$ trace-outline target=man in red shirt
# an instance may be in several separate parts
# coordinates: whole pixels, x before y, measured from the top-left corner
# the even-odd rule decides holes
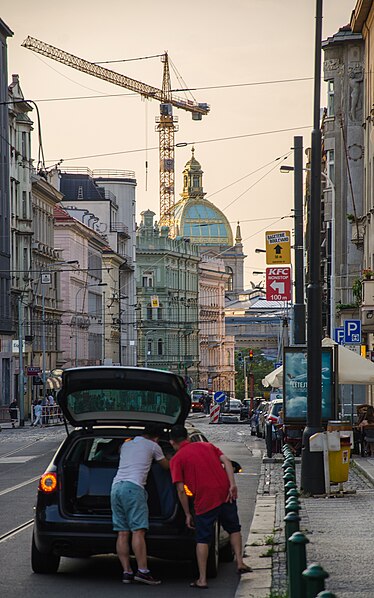
[[[207,588],[206,570],[209,548],[213,535],[215,522],[219,519],[222,526],[230,535],[230,540],[236,559],[238,573],[248,572],[252,570],[244,564],[242,554],[242,540],[236,502],[237,492],[231,461],[224,455],[220,449],[208,442],[189,443],[187,431],[183,426],[177,425],[172,428],[170,434],[170,443],[177,452],[170,461],[170,469],[173,481],[176,485],[179,499],[182,505],[186,518],[186,525],[190,528],[196,527],[196,552],[199,571],[199,579],[192,583],[190,587]],[[194,522],[190,511],[188,498],[184,490],[186,484],[194,497],[194,509],[195,513]]]

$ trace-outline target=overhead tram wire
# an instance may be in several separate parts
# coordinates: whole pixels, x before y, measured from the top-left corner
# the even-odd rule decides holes
[[[277,84],[310,80],[313,79],[308,77],[306,78],[300,78],[270,81],[220,85],[204,87],[188,87],[176,89],[172,89],[171,92],[191,92],[196,90],[215,89],[225,89],[241,87],[256,86],[271,84]],[[113,97],[136,96],[139,94],[131,93],[120,93],[118,94],[105,94],[86,96],[59,97],[55,98],[44,98],[38,99],[35,101],[42,102],[63,101],[67,101],[87,99],[109,98]],[[38,55],[38,59],[62,76],[87,89],[91,89],[74,80],[69,78],[43,60]],[[106,62],[96,62],[93,64],[106,64],[118,61],[108,61]],[[132,60],[138,60],[137,58]]]
[[[254,133],[210,139],[206,140],[190,142],[177,143],[174,147],[185,147],[189,145],[195,145],[230,140],[260,136],[307,129],[311,129],[311,124],[299,127],[292,127],[284,129],[280,129]],[[62,159],[64,162],[69,161],[87,159],[109,156],[129,154],[140,152],[146,152],[145,148],[137,148],[139,149],[126,150],[115,152],[109,152],[98,154],[64,158]],[[49,163],[55,163],[61,160],[61,158],[56,159],[45,160]],[[157,145],[148,149],[149,151],[159,149]]]

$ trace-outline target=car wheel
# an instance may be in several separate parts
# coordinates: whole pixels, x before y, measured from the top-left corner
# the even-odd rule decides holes
[[[32,569],[34,573],[43,574],[49,574],[56,573],[58,569],[60,562],[60,557],[52,554],[46,554],[39,552],[35,543],[34,534],[32,538],[31,563]]]
[[[213,539],[210,546],[207,563],[207,577],[211,578],[215,578],[218,574],[219,554],[219,525],[216,521],[214,528],[214,532]]]

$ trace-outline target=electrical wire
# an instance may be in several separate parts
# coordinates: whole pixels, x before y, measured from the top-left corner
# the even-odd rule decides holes
[[[284,129],[278,129],[254,133],[245,134],[241,135],[224,137],[192,142],[184,142],[183,147],[190,145],[195,145],[223,141],[267,135],[301,130],[306,129],[311,129],[311,125],[306,125],[306,126],[286,128]],[[144,152],[146,148],[137,148],[139,149],[126,150],[115,152],[111,152],[64,158],[61,160],[65,161],[69,161],[87,159],[109,156],[129,154],[133,153]],[[56,159],[45,160],[49,163],[55,163],[62,159],[60,158]],[[148,151],[155,150],[159,150],[158,146],[148,148]],[[181,146],[181,144],[176,144],[175,147]]]

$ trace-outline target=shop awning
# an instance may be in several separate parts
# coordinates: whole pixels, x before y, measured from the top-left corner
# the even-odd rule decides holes
[[[347,384],[374,385],[374,363],[364,358],[360,355],[341,345],[338,345],[338,384]],[[266,375],[261,383],[266,387],[273,386],[271,387],[279,388],[283,386],[283,365]],[[338,344],[330,338],[327,337],[322,340],[322,347],[330,347]]]

